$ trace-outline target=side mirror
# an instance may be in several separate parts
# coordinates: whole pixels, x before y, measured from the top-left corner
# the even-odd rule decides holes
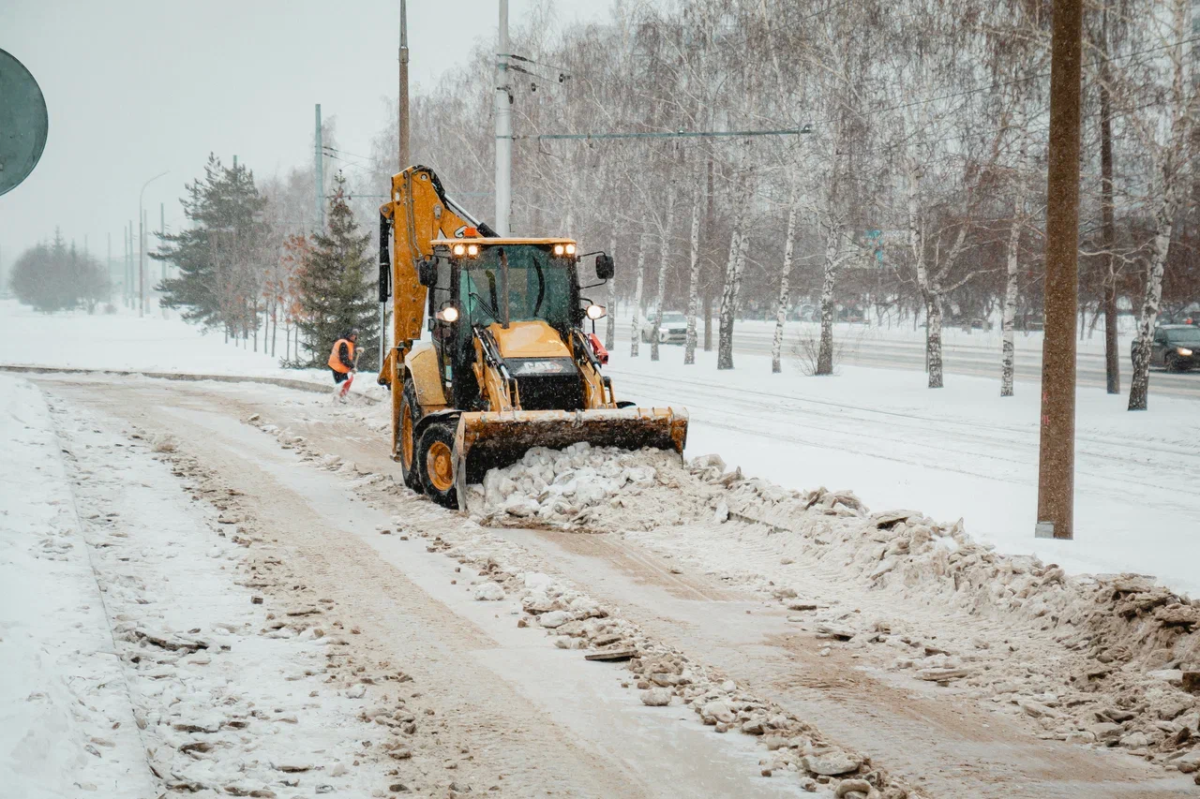
[[[419,283],[423,286],[428,287],[436,285],[437,277],[437,259],[422,259],[417,265]]]
[[[597,278],[601,280],[609,280],[613,278],[615,271],[613,258],[609,255],[601,252],[596,259],[595,266]]]

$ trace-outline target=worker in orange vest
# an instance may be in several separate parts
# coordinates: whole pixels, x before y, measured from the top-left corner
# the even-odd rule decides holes
[[[335,342],[332,349],[328,360],[328,364],[333,373],[333,377],[335,384],[336,397],[344,402],[351,387],[356,368],[356,352],[357,330],[352,330],[344,337]],[[336,388],[340,383],[340,390]]]

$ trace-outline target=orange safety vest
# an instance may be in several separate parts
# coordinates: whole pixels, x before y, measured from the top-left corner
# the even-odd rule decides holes
[[[329,367],[334,371],[343,374],[347,373],[351,370],[343,364],[339,356],[339,351],[342,344],[347,344],[348,356],[353,363],[354,357],[355,347],[354,343],[346,339],[339,339],[333,346],[328,362]]]

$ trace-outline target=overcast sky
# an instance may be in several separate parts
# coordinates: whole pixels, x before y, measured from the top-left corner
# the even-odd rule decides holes
[[[340,147],[350,153],[369,153],[371,138],[384,126],[396,94],[399,0],[106,0],[0,0],[0,45],[30,69],[47,99],[50,135],[40,163],[24,183],[0,198],[0,262],[6,270],[24,248],[52,236],[56,224],[82,248],[86,234],[90,251],[103,259],[110,233],[114,258],[121,258],[123,225],[137,217],[138,193],[146,179],[170,171],[144,190],[152,228],[157,229],[160,202],[165,203],[168,228],[183,221],[178,201],[184,183],[200,175],[210,149],[229,161],[234,153],[261,177],[310,161],[315,103],[321,103],[324,117],[335,116]],[[409,0],[410,79],[415,87],[432,86],[443,71],[466,62],[476,41],[495,41],[498,0]],[[610,0],[555,0],[559,22],[601,18],[611,8]],[[510,0],[510,24],[519,26],[535,6],[534,0]]]

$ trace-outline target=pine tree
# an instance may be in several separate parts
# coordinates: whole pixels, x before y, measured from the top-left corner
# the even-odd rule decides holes
[[[334,343],[352,329],[359,330],[358,346],[377,353],[378,336],[371,257],[367,254],[370,233],[360,233],[344,195],[345,178],[339,171],[334,180],[334,193],[331,199],[326,232],[314,234],[298,278],[301,313],[297,324],[310,352],[310,359],[302,365],[324,366]]]
[[[263,213],[267,200],[260,195],[254,183],[253,173],[242,164],[227,169],[215,155],[210,154],[204,177],[186,185],[187,196],[180,201],[191,226],[175,234],[158,235],[160,242],[159,252],[150,254],[151,258],[172,263],[179,269],[179,277],[165,279],[159,287],[164,307],[183,308],[183,318],[209,327],[223,326],[227,332],[245,336],[258,327],[259,297],[264,270],[262,266],[265,229]]]

